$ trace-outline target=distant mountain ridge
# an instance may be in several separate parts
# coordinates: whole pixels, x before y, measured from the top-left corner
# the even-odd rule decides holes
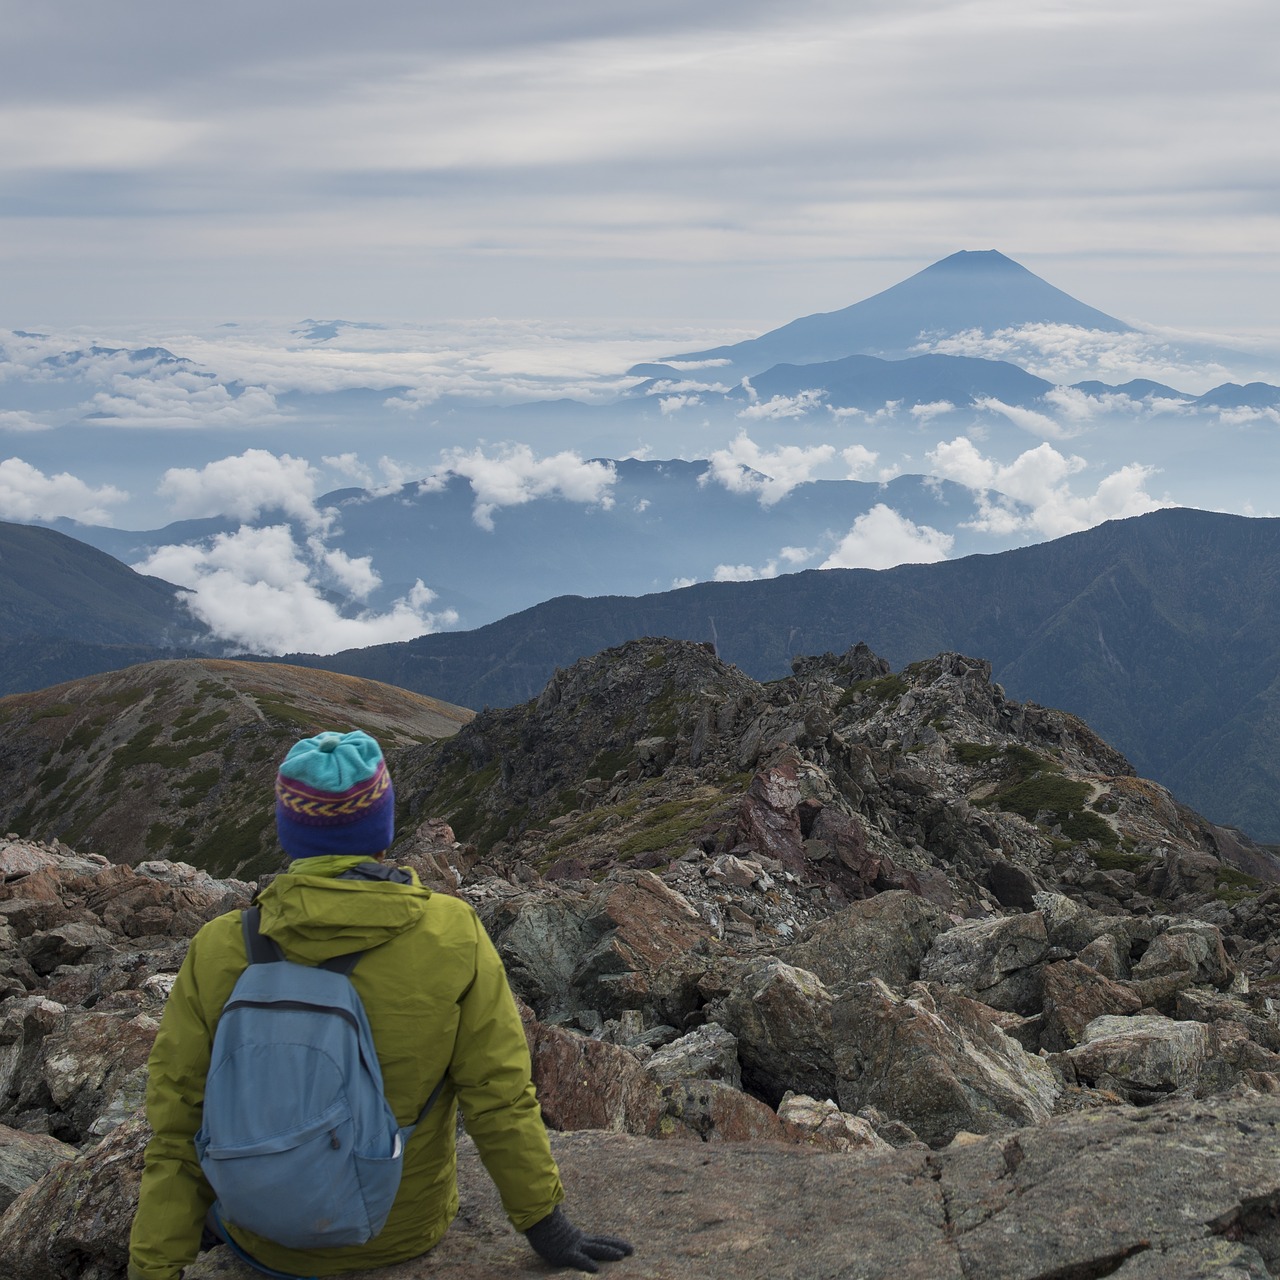
[[[1140,772],[1163,783],[1215,821],[1237,824],[1257,839],[1280,840],[1280,598],[1263,585],[1280,580],[1280,519],[1254,519],[1186,509],[1166,509],[1015,551],[895,569],[809,571],[753,582],[707,583],[644,597],[559,598],[472,632],[441,633],[394,645],[291,660],[380,679],[472,707],[513,705],[536,695],[557,668],[637,636],[654,635],[715,642],[720,655],[759,680],[782,677],[795,653],[841,652],[861,640],[898,666],[947,649],[986,656],[1010,694],[1077,713],[1126,753]]]

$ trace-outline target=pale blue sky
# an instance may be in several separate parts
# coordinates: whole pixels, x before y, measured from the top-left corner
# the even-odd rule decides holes
[[[1088,303],[1127,319],[1217,331],[1275,327],[1280,266],[1278,18],[1271,0],[952,0],[642,3],[372,0],[360,6],[323,0],[224,0],[217,5],[69,0],[39,5],[0,0],[0,324],[17,327],[302,315],[411,320],[493,316],[605,317],[764,327],[861,298],[958,249],[998,248]]]

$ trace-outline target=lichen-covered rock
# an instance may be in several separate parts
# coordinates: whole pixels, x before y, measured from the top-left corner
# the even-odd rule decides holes
[[[646,1072],[634,1055],[625,1049],[568,1030],[536,1021],[526,1008],[524,1022],[533,1068],[533,1077],[544,1119],[549,1127],[560,1130],[597,1129],[644,1134],[654,1130],[666,1109],[659,1081]]]
[[[26,1280],[122,1280],[127,1263],[128,1235],[137,1204],[144,1150],[150,1134],[143,1120],[132,1120],[115,1128],[99,1143],[69,1163],[57,1165],[15,1199],[0,1219],[0,1274]]]
[[[1226,956],[1221,933],[1215,926],[1195,920],[1174,923],[1156,937],[1139,960],[1132,966],[1131,979],[1146,1003],[1168,1009],[1179,991],[1188,987],[1204,985],[1225,989],[1230,983],[1235,972]]]
[[[848,906],[810,927],[801,940],[779,953],[789,963],[817,974],[830,990],[837,991],[850,984],[877,977],[896,990],[919,978],[920,964],[939,935],[950,926],[946,914],[937,906],[912,892],[888,891]]]
[[[718,1080],[734,1088],[741,1089],[741,1071],[738,1056],[738,1043],[736,1037],[715,1023],[707,1023],[655,1050],[644,1062],[644,1069],[665,1084],[683,1080]]]
[[[1196,1022],[1179,1022],[1162,1015],[1149,1014],[1130,1017],[1101,1016],[1085,1027],[1081,1043],[1064,1054],[1078,1078],[1094,1085],[1112,1089],[1132,1102],[1150,1102],[1195,1082],[1210,1055],[1213,1042],[1207,1025]]]
[[[841,1111],[835,1102],[829,1099],[819,1100],[808,1096],[788,1093],[778,1107],[778,1116],[795,1137],[807,1144],[823,1150],[877,1155],[893,1150],[892,1146],[879,1135],[870,1120]]]
[[[1127,1015],[1138,1013],[1145,1001],[1131,986],[1115,982],[1078,960],[1065,960],[1046,965],[1043,970],[1043,1005],[1038,1046],[1050,1052],[1068,1049],[1079,1043],[1087,1027],[1094,1019],[1106,1015]]]
[[[77,1156],[76,1148],[45,1135],[28,1133],[0,1125],[0,1213],[4,1210],[14,1198],[56,1165]]]
[[[876,979],[849,989],[834,1005],[832,1027],[835,1063],[840,1078],[838,1100],[842,1109],[852,1113],[871,1106],[908,1125],[930,1146],[946,1145],[959,1131],[994,1133],[1045,1120],[1052,1112],[1059,1088],[1047,1063],[1027,1052],[1000,1029],[993,1010],[937,984],[914,983],[903,998]]]
[[[789,1089],[819,1097],[834,1096],[836,1079],[831,1040],[831,995],[817,976],[771,957],[744,970],[734,990],[708,1008],[708,1016],[737,1037],[744,1086],[770,1103],[780,1099]]]
[[[1042,993],[1041,963],[1050,947],[1044,920],[1039,911],[966,923],[938,935],[920,966],[921,981],[940,982],[990,1007],[1025,1014],[1039,1010]]]

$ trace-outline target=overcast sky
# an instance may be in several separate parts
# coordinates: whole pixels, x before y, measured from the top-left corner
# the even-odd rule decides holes
[[[0,324],[19,327],[193,318],[336,316],[411,320],[491,316],[656,318],[761,327],[857,301],[956,249],[998,248],[1087,302],[1128,319],[1220,331],[1274,326],[1280,255],[1277,195],[1280,83],[1275,0],[702,0],[645,0],[624,6],[592,0],[365,0],[221,0],[215,5],[89,0],[0,0]]]

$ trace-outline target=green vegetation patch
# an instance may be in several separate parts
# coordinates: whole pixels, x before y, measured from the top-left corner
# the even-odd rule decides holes
[[[952,745],[952,751],[955,758],[961,764],[972,766],[988,763],[1003,754],[1003,748],[995,744],[984,744],[968,742],[958,742]]]
[[[232,815],[220,823],[196,846],[189,859],[195,865],[209,871],[216,876],[225,877],[241,869],[250,870],[256,862],[265,870],[266,856],[263,849],[263,839],[268,827],[274,825],[274,813],[270,805],[263,805],[247,818],[239,821]]]
[[[71,764],[67,763],[54,768],[43,771],[39,776],[37,784],[41,791],[47,792],[55,790],[65,782],[70,772]]]
[[[76,709],[72,704],[59,702],[50,704],[35,711],[32,717],[33,721],[49,718],[57,718],[64,717],[73,713]]]
[[[898,699],[908,691],[910,685],[901,675],[892,674],[884,676],[866,679],[857,682],[847,688],[839,700],[838,706],[843,709],[864,696],[883,702]]]
[[[203,697],[223,700],[234,699],[237,695],[235,691],[211,680],[202,680],[197,685],[197,690]]]
[[[182,807],[189,808],[199,804],[217,784],[222,777],[223,771],[220,766],[210,766],[191,775],[177,785],[181,796],[179,803]]]
[[[105,780],[108,785],[117,782],[125,770],[147,764],[155,764],[165,768],[178,768],[186,765],[195,757],[207,751],[209,747],[199,741],[179,746],[154,743],[162,730],[162,725],[154,723],[144,727],[129,740],[113,751],[110,767]]]
[[[318,727],[314,716],[283,700],[262,695],[254,695],[254,699],[264,716],[271,720],[293,724],[308,730],[313,730]]]
[[[139,686],[99,694],[95,697],[94,702],[108,702],[122,709],[136,704],[146,698],[149,692],[145,687]]]
[[[627,768],[634,758],[634,749],[609,749],[599,753],[588,768],[588,776],[609,780],[617,773]]]
[[[1087,807],[1090,785],[1060,776],[1060,767],[1023,748],[1018,748],[1039,765],[1040,770],[1002,789],[983,803],[984,807],[994,807],[1018,814],[1047,828],[1058,827],[1066,838],[1075,843],[1093,840],[1106,848],[1114,848],[1119,840],[1117,834],[1105,819]],[[1031,760],[1019,759],[1017,763],[1019,773],[1030,767]]]
[[[63,738],[62,745],[63,750],[85,751],[94,743],[107,723],[107,718],[85,719],[70,733]]]
[[[1123,851],[1113,848],[1102,848],[1090,851],[1090,856],[1098,869],[1106,871],[1125,871],[1140,872],[1148,868],[1152,860],[1150,856],[1145,856]]]
[[[1227,903],[1234,903],[1255,895],[1265,887],[1264,882],[1236,867],[1224,864],[1218,870],[1216,877],[1215,897]]]
[[[617,853],[626,859],[639,854],[688,845],[700,831],[707,815],[707,809],[704,801],[677,800],[660,804],[638,816],[643,825],[617,843]]]
[[[173,739],[177,741],[199,736],[206,736],[229,718],[229,712],[224,709],[218,709],[197,719],[174,731],[172,735]]]

